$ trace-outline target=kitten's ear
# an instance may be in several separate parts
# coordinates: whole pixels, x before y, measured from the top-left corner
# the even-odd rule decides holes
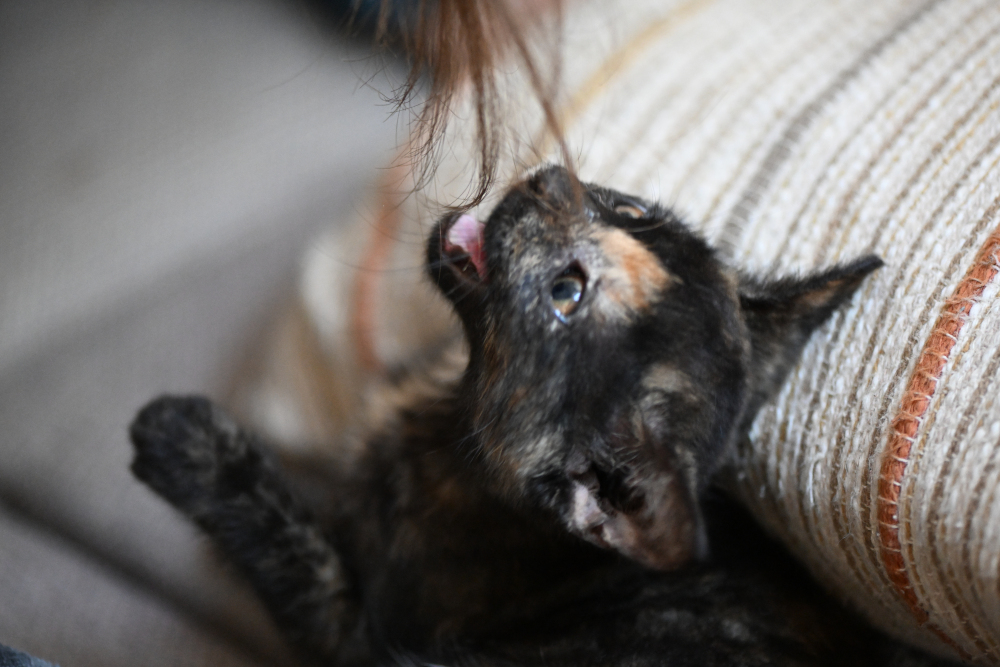
[[[653,465],[634,469],[605,472],[594,469],[573,477],[571,483],[567,523],[571,532],[596,545],[613,550],[650,568],[665,571],[674,570],[707,554],[707,538],[701,513],[693,490],[675,465]]]
[[[751,336],[750,388],[751,397],[746,416],[747,421],[752,420],[762,403],[777,391],[791,366],[796,362],[811,333],[831,316],[834,310],[848,300],[866,276],[883,265],[882,260],[873,254],[839,266],[803,277],[789,277],[776,280],[762,280],[743,278],[740,285],[740,303]]]

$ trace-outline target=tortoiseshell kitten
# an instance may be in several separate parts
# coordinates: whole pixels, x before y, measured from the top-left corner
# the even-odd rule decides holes
[[[285,633],[310,660],[327,665],[421,664],[562,665],[924,665],[935,661],[879,636],[832,603],[736,507],[706,489],[729,449],[745,435],[760,405],[774,393],[810,335],[882,262],[873,255],[802,278],[757,280],[731,270],[669,211],[611,190],[579,183],[563,168],[549,166],[511,190],[483,225],[468,215],[445,217],[430,235],[428,273],[454,306],[466,333],[470,361],[460,381],[402,407],[392,422],[368,436],[358,457],[315,463],[310,475],[323,481],[324,502],[299,500],[270,452],[204,398],[165,396],[143,409],[130,430],[136,454],[132,469],[139,478],[201,526],[248,578]]]

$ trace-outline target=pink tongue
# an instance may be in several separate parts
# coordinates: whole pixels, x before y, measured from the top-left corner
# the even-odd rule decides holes
[[[449,230],[447,240],[449,245],[458,247],[468,254],[480,277],[485,279],[486,275],[485,257],[483,251],[483,236],[484,224],[469,214],[462,214]]]

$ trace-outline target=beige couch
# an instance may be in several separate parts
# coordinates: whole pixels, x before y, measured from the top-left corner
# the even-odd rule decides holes
[[[275,1],[65,2],[0,3],[0,641],[68,667],[144,665],[243,665],[280,663],[288,659],[257,602],[219,563],[190,525],[131,478],[125,427],[136,408],[159,391],[203,391],[220,396],[248,344],[294,279],[298,259],[313,234],[351,210],[378,165],[387,162],[398,128],[377,93],[360,82],[374,68],[361,51],[338,42],[301,12]]]

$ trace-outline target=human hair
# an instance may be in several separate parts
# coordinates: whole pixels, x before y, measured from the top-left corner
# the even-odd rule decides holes
[[[546,130],[554,137],[565,167],[573,170],[555,105],[560,76],[557,34],[562,25],[562,0],[414,0],[408,3],[397,0],[382,0],[376,26],[376,39],[381,45],[401,50],[409,62],[409,75],[391,98],[398,108],[411,107],[422,93],[425,99],[416,114],[409,155],[417,189],[428,182],[439,164],[441,144],[458,98],[468,91],[475,122],[476,174],[470,196],[459,205],[470,208],[482,201],[495,181],[507,130],[504,121],[507,101],[500,67],[511,64],[523,72],[538,104]],[[544,30],[546,40],[532,39]],[[539,47],[542,41],[550,47]]]

